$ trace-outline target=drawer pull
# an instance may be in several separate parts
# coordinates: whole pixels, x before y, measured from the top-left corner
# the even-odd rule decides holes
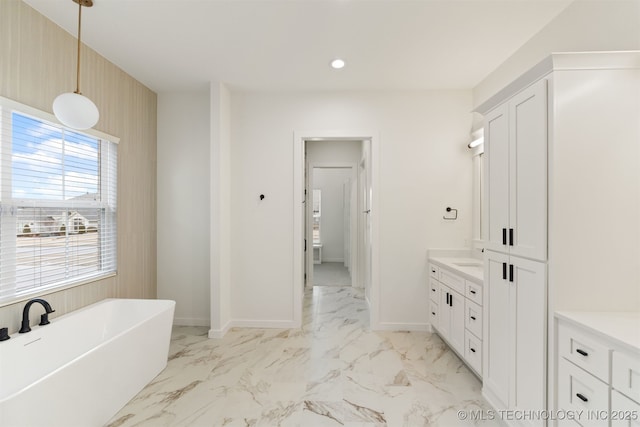
[[[475,295],[476,293],[476,291],[474,290],[470,290],[470,293]]]
[[[583,356],[587,357],[588,355],[589,354],[585,351],[581,349],[576,349],[576,352]]]
[[[507,230],[508,229],[504,228],[502,230],[502,237],[503,245],[507,245]]]
[[[505,263],[503,263],[503,280],[506,280],[507,278],[507,264]]]
[[[435,316],[437,314],[435,312],[431,312],[431,314]]]
[[[577,393],[576,396],[581,400],[584,402],[588,402],[588,398],[581,394],[582,393]]]
[[[513,228],[510,228],[509,231],[509,246],[513,246],[514,245],[513,240],[514,242],[514,233]]]
[[[470,348],[470,351],[475,353],[477,351],[473,348]]]
[[[471,319],[475,321],[476,319],[476,317],[474,316],[470,316]]]
[[[432,288],[432,292],[437,292],[435,291],[437,290]]]
[[[430,270],[433,272],[431,273],[436,273],[436,270],[434,269]]]

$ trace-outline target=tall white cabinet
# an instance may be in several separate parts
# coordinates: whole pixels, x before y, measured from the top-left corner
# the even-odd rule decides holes
[[[555,338],[553,315],[556,310],[640,311],[640,153],[640,52],[554,53],[475,110],[485,116],[485,146],[483,227],[486,231],[484,270],[483,395],[498,410],[531,411],[550,410],[556,407],[557,383],[553,355]],[[522,417],[506,421],[514,425],[546,425],[546,420],[534,417]]]

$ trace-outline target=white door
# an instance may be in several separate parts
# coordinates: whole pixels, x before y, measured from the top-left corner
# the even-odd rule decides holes
[[[347,180],[343,185],[343,243],[344,265],[348,270],[351,275],[351,220],[350,222],[351,214],[351,180]]]
[[[516,332],[511,320],[510,285],[508,280],[509,260],[508,255],[490,251],[485,251],[485,266],[483,294],[484,321],[483,334],[483,388],[489,391],[492,396],[498,400],[502,408],[507,408],[509,403],[509,393],[513,353],[511,349],[512,335]]]
[[[450,314],[450,330],[449,341],[453,348],[461,355],[465,355],[465,339],[464,335],[465,327],[465,300],[463,296],[457,292],[452,290],[451,293],[449,306]]]
[[[511,302],[514,314],[510,321],[516,329],[513,335],[514,348],[511,353],[515,360],[513,390],[511,397],[510,407],[517,410],[530,411],[538,411],[546,409],[546,360],[547,356],[546,339],[546,267],[544,263],[533,261],[511,256],[510,263],[513,267],[513,277],[509,277],[510,282]]]
[[[507,244],[509,221],[509,144],[508,105],[501,105],[488,114],[485,120],[485,177],[485,200],[488,206],[485,211],[487,228],[486,240],[486,249],[503,252],[509,251]]]
[[[509,229],[513,231],[513,240],[510,244],[510,254],[540,260],[546,259],[547,201],[547,91],[546,80],[542,80],[514,97],[509,103],[510,141],[510,200]]]
[[[362,250],[360,251],[361,257],[361,270],[362,285],[365,289],[366,298],[369,298],[371,279],[371,220],[370,216],[371,212],[371,190],[367,167],[368,163],[366,157],[361,161],[359,169],[359,180],[361,184],[360,192],[361,220],[360,222]]]

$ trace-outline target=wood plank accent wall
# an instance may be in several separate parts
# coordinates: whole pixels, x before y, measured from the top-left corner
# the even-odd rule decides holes
[[[156,298],[156,141],[157,95],[91,49],[82,46],[80,87],[83,93],[95,102],[100,112],[100,120],[94,128],[120,138],[118,153],[118,272],[114,277],[46,295],[47,299],[56,310],[56,317],[108,297],[135,298]],[[75,90],[77,39],[20,0],[0,0],[0,95],[48,112],[52,112],[52,102],[58,94]],[[9,327],[10,333],[17,332],[24,302],[0,307],[0,327]],[[34,324],[39,316],[31,315]]]

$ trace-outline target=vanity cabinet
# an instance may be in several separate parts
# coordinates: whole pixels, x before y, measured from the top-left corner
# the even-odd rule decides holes
[[[558,364],[557,377],[557,411],[568,411],[582,415],[559,425],[578,426],[640,426],[640,318],[638,314],[627,316],[623,313],[579,313],[577,318],[571,313],[557,315],[557,351],[555,355]],[[615,334],[621,334],[624,338],[620,341]],[[631,332],[625,335],[625,329]],[[580,318],[586,322],[581,324]]]
[[[431,263],[429,267],[430,271],[429,286],[429,308],[431,325],[443,339],[476,374],[481,377],[482,369],[482,284],[470,281],[454,270]]]

